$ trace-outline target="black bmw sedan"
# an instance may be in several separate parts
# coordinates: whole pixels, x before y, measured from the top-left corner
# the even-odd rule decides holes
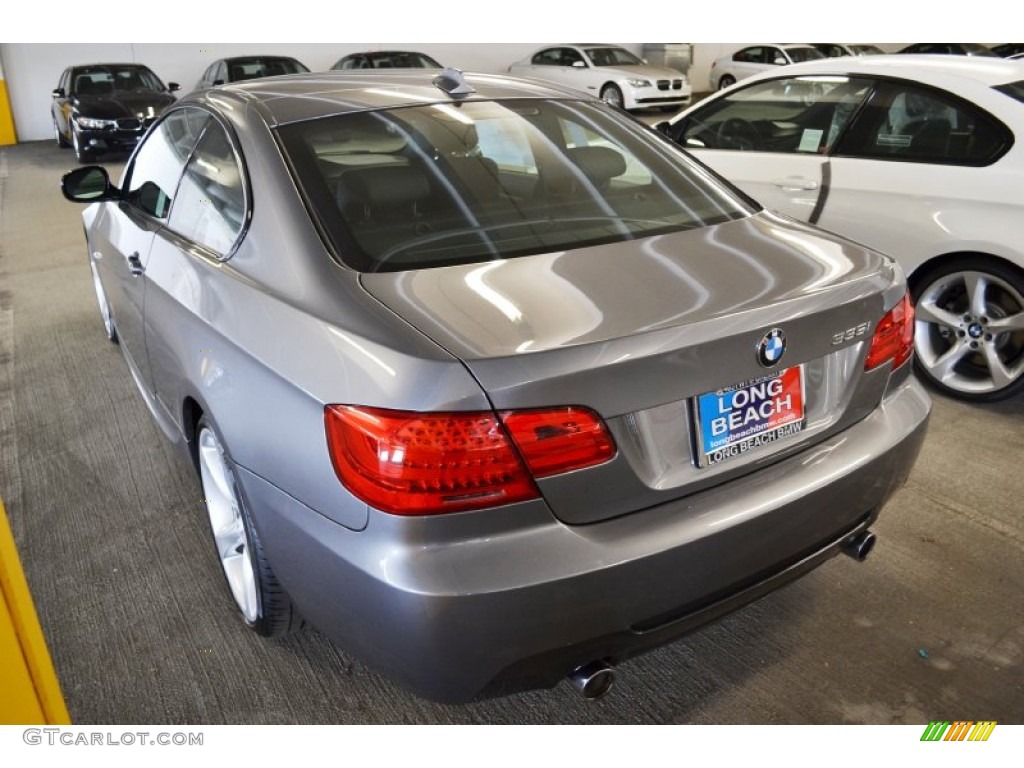
[[[56,140],[60,147],[73,146],[79,162],[89,162],[99,154],[132,150],[149,126],[176,98],[170,93],[181,88],[176,82],[165,85],[147,66],[136,64],[92,64],[68,67],[63,73],[53,96],[51,110]]]

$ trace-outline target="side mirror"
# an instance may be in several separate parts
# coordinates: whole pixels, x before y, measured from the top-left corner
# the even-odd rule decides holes
[[[648,65],[649,63],[647,59],[646,58],[642,58],[641,61],[644,65]]]
[[[63,176],[61,180],[61,189],[65,198],[71,202],[86,203],[115,199],[118,195],[118,191],[111,183],[106,169],[101,166],[85,166],[71,171]]]
[[[571,66],[574,68],[586,68],[587,66],[585,62],[581,60],[577,59],[578,60],[573,61]]]
[[[773,65],[782,66],[788,63],[785,58],[781,56],[777,56],[773,61]]]
[[[224,80],[222,79],[215,79],[212,84],[213,86],[217,86],[224,85]]]
[[[174,92],[180,90],[181,86],[175,82],[168,82],[168,92]]]
[[[55,98],[65,98],[65,92],[63,88],[57,88],[52,91],[52,96]]]
[[[654,126],[655,130],[660,133],[666,136],[670,136],[670,133],[672,126],[670,122],[666,120],[658,121]]]

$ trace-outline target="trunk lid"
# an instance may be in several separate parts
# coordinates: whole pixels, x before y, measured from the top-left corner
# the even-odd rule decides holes
[[[867,415],[878,404],[888,379],[888,367],[864,374],[863,361],[877,322],[904,291],[898,269],[891,260],[840,238],[771,213],[710,227],[639,240],[478,264],[361,276],[366,291],[465,363],[499,411],[576,404],[594,409],[605,419],[619,447],[615,459],[602,465],[541,480],[539,485],[554,514],[569,524],[582,524],[630,513],[721,483],[806,448]],[[700,450],[698,396],[799,366],[805,421],[797,432],[712,464]],[[775,328],[784,332],[787,350],[777,365],[762,365],[755,348]]]

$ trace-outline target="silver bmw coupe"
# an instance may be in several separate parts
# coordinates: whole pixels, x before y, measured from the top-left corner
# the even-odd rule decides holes
[[[289,631],[307,620],[348,650],[422,696],[450,702],[553,684],[567,676],[586,697],[603,694],[612,682],[615,664],[734,610],[843,552],[862,561],[875,541],[870,528],[888,498],[904,483],[923,442],[931,402],[911,374],[914,317],[900,268],[887,256],[761,208],[663,137],[595,98],[534,82],[437,70],[296,75],[213,88],[181,99],[148,131],[116,186],[100,166],[79,167],[62,179],[65,197],[83,204],[89,264],[106,335],[117,343],[156,422],[197,468],[217,554],[243,622],[264,636]]]

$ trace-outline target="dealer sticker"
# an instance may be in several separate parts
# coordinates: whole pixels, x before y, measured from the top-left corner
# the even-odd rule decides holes
[[[804,425],[804,390],[801,366],[795,366],[774,373],[701,395],[697,398],[698,450],[698,466],[710,466],[799,433]]]

